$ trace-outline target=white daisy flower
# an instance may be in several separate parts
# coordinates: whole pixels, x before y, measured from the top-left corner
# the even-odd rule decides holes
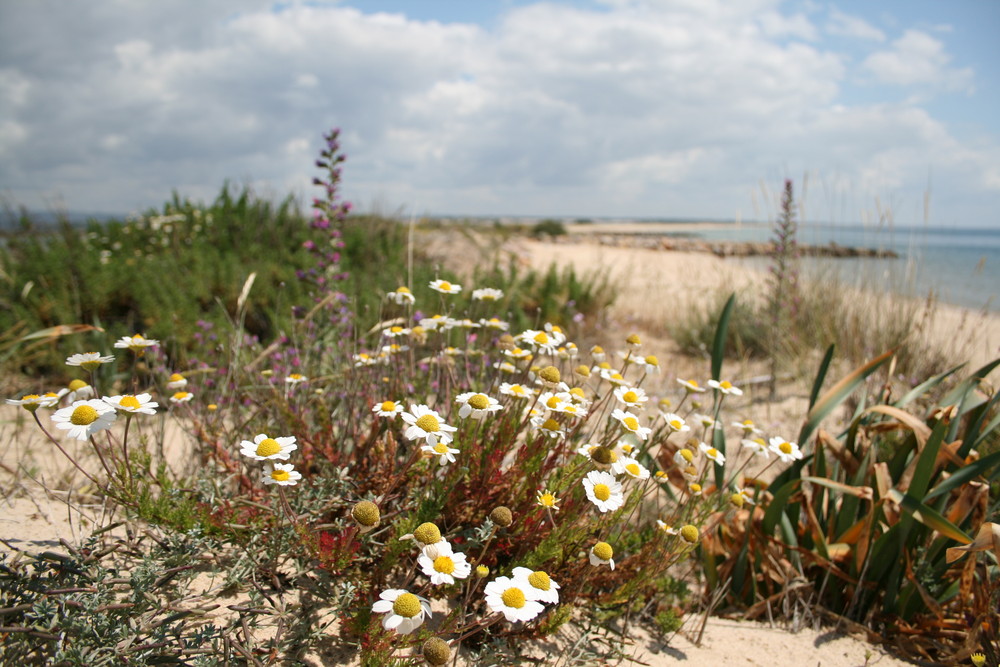
[[[685,447],[680,449],[675,453],[673,458],[674,462],[678,467],[683,468],[692,465],[695,459],[695,453],[689,448]]]
[[[549,336],[559,345],[565,343],[567,338],[565,333],[560,326],[550,323],[545,323],[544,329]]]
[[[512,374],[516,373],[517,369],[515,365],[507,361],[497,362],[493,364],[493,367],[503,373]]]
[[[256,461],[269,460],[289,460],[292,451],[297,450],[296,438],[292,436],[272,438],[263,433],[257,435],[252,442],[244,440],[240,443],[240,453]]]
[[[642,367],[645,373],[650,374],[658,374],[661,370],[658,358],[654,355],[647,355],[638,362]]]
[[[544,603],[555,604],[559,601],[558,589],[560,588],[559,584],[552,580],[545,571],[536,571],[523,567],[514,567],[513,572],[513,579],[526,594],[528,598]]]
[[[619,509],[624,503],[624,497],[621,484],[608,472],[594,470],[589,472],[582,481],[588,499],[595,504],[602,513]]]
[[[487,584],[484,590],[487,607],[493,612],[502,613],[509,622],[530,621],[540,614],[544,608],[542,604],[535,600],[530,599],[527,584],[507,577],[500,577]]]
[[[461,284],[454,283],[441,279],[437,279],[429,282],[429,287],[438,292],[445,294],[457,294],[461,292],[462,288]]]
[[[596,566],[605,565],[609,565],[610,569],[614,570],[615,566],[613,558],[613,548],[606,542],[597,542],[591,549],[589,553],[589,558],[591,565]]]
[[[262,480],[265,485],[274,484],[281,486],[286,486],[296,485],[302,476],[299,472],[294,470],[293,464],[272,463],[268,462],[264,466],[262,474]]]
[[[619,386],[614,391],[615,397],[629,408],[642,408],[648,400],[646,393],[642,388],[633,388],[626,386]]]
[[[66,401],[71,404],[77,401],[95,397],[95,392],[93,387],[83,380],[77,379],[73,379],[69,384],[67,388],[60,390],[59,395],[60,398],[65,397]]]
[[[453,438],[452,434],[457,428],[444,423],[439,414],[425,405],[410,405],[410,412],[401,411],[400,416],[409,426],[404,433],[405,437],[411,440],[424,440],[426,444],[432,447],[440,441],[445,444],[450,443]]]
[[[669,429],[673,432],[685,432],[690,431],[690,426],[688,426],[683,418],[674,413],[661,413]]]
[[[726,380],[721,381],[709,380],[708,385],[714,389],[716,389],[726,395],[742,395],[743,391]]]
[[[565,436],[565,428],[555,420],[551,418],[546,418],[542,415],[531,418],[530,422],[535,429],[548,437],[561,438]]]
[[[605,362],[606,357],[606,353],[604,349],[599,345],[595,345],[590,349],[590,353],[593,360],[599,364]]]
[[[118,395],[110,397],[103,397],[102,400],[115,408],[116,410],[132,414],[146,414],[150,415],[155,414],[158,403],[151,401],[151,395],[146,393],[135,395]]]
[[[502,290],[494,288],[479,288],[472,291],[472,299],[476,301],[481,301],[492,302],[497,301],[503,298],[504,294]]]
[[[480,319],[480,324],[482,327],[498,331],[509,331],[509,324],[495,317],[492,317],[488,319]]]
[[[431,583],[436,585],[451,584],[455,583],[455,579],[465,579],[471,574],[471,565],[467,561],[465,554],[454,552],[450,544],[445,541],[444,545],[433,545],[433,556],[423,552],[418,557],[418,565],[426,576],[431,578]]]
[[[518,347],[514,347],[509,349],[504,350],[504,355],[511,359],[518,360],[530,360],[533,356],[531,351],[529,350]]]
[[[151,347],[159,344],[159,340],[147,339],[138,333],[132,336],[125,336],[114,343],[114,347],[120,349],[128,349],[139,356],[143,355],[148,347]]]
[[[651,428],[641,426],[636,416],[616,408],[612,413],[612,417],[620,422],[623,428],[634,434],[642,440],[646,440],[651,432]]]
[[[455,326],[455,320],[449,317],[440,314],[436,314],[429,318],[424,318],[420,320],[419,325],[427,331],[447,331],[451,329]]]
[[[749,419],[747,419],[741,422],[733,422],[731,426],[741,429],[743,432],[743,436],[748,438],[755,435],[761,435],[762,431],[756,427],[753,421]]]
[[[724,454],[723,454],[717,449],[703,442],[699,443],[699,449],[711,460],[720,465],[724,465],[726,458]]]
[[[384,418],[394,419],[399,414],[403,412],[403,405],[399,402],[388,400],[373,406],[372,411],[377,415]]]
[[[501,385],[499,390],[501,394],[511,396],[517,398],[528,398],[532,396],[533,391],[531,389],[519,384],[512,384],[504,382]]]
[[[169,390],[175,390],[182,389],[187,385],[188,381],[181,373],[174,373],[169,376],[165,386]]]
[[[462,418],[470,418],[478,420],[482,419],[487,416],[502,409],[498,400],[483,393],[471,392],[467,392],[461,394],[456,397],[456,402],[460,404],[459,415]]]
[[[6,399],[6,404],[21,406],[30,412],[34,412],[40,407],[53,407],[59,402],[59,395],[55,393],[49,392],[43,395],[31,394],[24,395],[21,399]]]
[[[56,411],[50,416],[56,427],[68,431],[68,437],[84,441],[88,439],[95,433],[110,428],[116,418],[116,411],[112,406],[99,399],[84,400],[76,401],[70,406]]]
[[[805,457],[796,443],[786,441],[780,437],[772,437],[769,441],[769,450],[779,456],[782,462],[788,462]]]
[[[410,349],[408,345],[400,345],[395,343],[391,343],[393,344],[386,345],[381,348],[380,353],[382,355],[392,355],[401,353],[409,350]]]
[[[697,381],[693,380],[686,380],[681,378],[677,378],[677,382],[681,384],[685,389],[689,393],[702,393],[708,390],[698,385]]]
[[[355,367],[370,366],[376,364],[378,360],[366,353],[357,353],[352,356]]]
[[[648,479],[650,475],[650,471],[640,464],[635,458],[624,456],[618,459],[612,466],[612,471],[616,474],[623,474],[634,479],[643,480]]]
[[[400,286],[395,291],[387,292],[387,298],[398,305],[411,305],[415,302],[415,298],[411,291],[406,286]]]
[[[298,373],[292,373],[284,378],[285,383],[289,385],[294,385],[302,383],[308,381],[308,377]]]
[[[380,594],[380,599],[373,604],[372,609],[373,613],[382,613],[387,614],[382,621],[383,627],[388,630],[393,630],[400,634],[406,635],[411,633],[418,628],[432,613],[429,601],[402,589],[388,589]]]
[[[536,493],[537,504],[548,509],[555,511],[559,510],[558,504],[561,500],[546,488]]]
[[[657,519],[656,522],[658,528],[669,535],[674,536],[678,535],[679,531],[661,520]]]
[[[701,426],[707,429],[711,428],[714,429],[721,429],[722,427],[721,423],[709,415],[695,413],[691,415],[694,420],[701,424]]]
[[[765,458],[769,458],[769,450],[767,445],[762,438],[757,438],[741,440],[741,445],[749,450],[754,454]]]
[[[173,403],[177,404],[190,402],[193,398],[193,394],[189,392],[181,391],[173,393],[169,400]]]
[[[107,363],[112,363],[116,358],[112,355],[103,356],[97,352],[88,352],[86,353],[80,353],[69,356],[66,360],[66,365],[73,366],[80,366],[86,370],[93,371],[102,364]]]
[[[427,454],[431,457],[438,457],[438,465],[443,466],[449,463],[454,463],[456,460],[454,455],[459,453],[459,450],[449,447],[445,442],[441,441],[433,445],[425,444],[421,446],[421,451]]]

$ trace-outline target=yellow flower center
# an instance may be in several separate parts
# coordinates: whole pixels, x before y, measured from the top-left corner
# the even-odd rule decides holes
[[[626,343],[633,345],[637,345],[641,344],[641,340],[639,336],[635,334],[630,334],[626,339]]]
[[[434,523],[426,522],[419,526],[413,533],[414,538],[425,545],[434,544],[441,540],[441,534],[439,529]]]
[[[550,493],[543,493],[539,498],[539,502],[542,506],[550,508],[554,507],[556,500],[555,496]]]
[[[134,409],[139,409],[141,405],[137,398],[131,395],[125,395],[120,399],[119,404],[124,407]]]
[[[506,590],[502,593],[501,598],[505,606],[515,608],[523,608],[526,602],[526,598],[523,592],[518,588],[513,587]]]
[[[277,469],[271,472],[271,477],[276,481],[285,481],[289,480],[290,476],[289,472],[285,470]]]
[[[454,561],[448,556],[438,556],[433,563],[433,567],[435,571],[445,574],[452,574],[455,569]]]
[[[299,380],[303,379],[304,376],[298,373],[293,373],[288,376],[288,377],[293,380]]]
[[[700,484],[695,483],[691,483],[689,488],[692,493],[697,493],[701,492],[702,488]]]
[[[449,448],[443,443],[438,442],[433,448],[437,454],[447,454]]]
[[[599,542],[592,548],[592,553],[600,559],[606,561],[610,560],[613,556],[613,550],[610,544],[603,542]]]
[[[686,383],[692,387],[696,388],[699,386],[696,380],[690,380]]]
[[[598,500],[602,501],[606,501],[610,498],[611,494],[611,490],[607,485],[598,483],[594,485],[593,490],[594,495]]]
[[[608,465],[617,461],[617,454],[611,449],[607,447],[599,445],[590,449],[590,455],[593,461],[599,464]]]
[[[669,426],[673,429],[679,431],[683,427],[683,423],[678,419],[674,419],[669,422]]]
[[[169,382],[177,382],[181,381],[185,379],[183,375],[176,373],[172,374],[171,374],[169,378]]]
[[[480,393],[474,395],[468,400],[468,404],[475,409],[480,410],[485,409],[489,407],[489,398],[485,395]]]
[[[783,453],[789,455],[792,453],[793,449],[791,443],[787,442],[784,442],[779,445],[779,450]]]
[[[528,582],[536,589],[547,591],[550,589],[551,583],[550,577],[543,571],[534,571],[528,577]]]
[[[555,396],[551,396],[546,402],[546,407],[550,409],[555,409],[559,407],[561,401]]]
[[[145,339],[144,338],[141,334],[136,334],[132,336],[132,340],[136,342],[141,342]]]
[[[394,334],[397,334],[403,331],[403,328],[400,326],[394,326],[390,328],[390,332]]]
[[[647,365],[655,366],[659,366],[658,358],[654,355],[647,355],[644,360]]]
[[[352,517],[360,524],[367,527],[373,527],[380,521],[380,512],[377,505],[370,501],[361,501],[356,504],[352,510]]]
[[[619,373],[616,372],[611,375],[609,379],[619,381],[623,380],[623,376]]]
[[[631,416],[627,416],[623,421],[623,423],[629,430],[634,431],[638,430],[639,426],[638,422],[636,418]]]
[[[742,425],[745,427],[751,428],[755,425],[754,424],[751,420],[747,419],[742,422]]]
[[[89,425],[96,421],[99,415],[95,408],[88,405],[81,405],[73,410],[70,418],[70,422],[75,425]]]
[[[546,344],[549,342],[549,338],[545,332],[538,332],[532,339],[537,343],[542,344]]]
[[[733,385],[728,381],[723,381],[721,382],[720,383],[720,388],[726,390],[730,389]]]
[[[188,392],[178,392],[174,394],[172,398],[179,401],[179,400],[183,400],[187,398],[189,396]]]
[[[418,615],[421,610],[421,605],[419,599],[416,595],[407,592],[400,595],[394,602],[393,607],[393,611],[396,615],[408,618],[412,618]]]
[[[638,477],[640,473],[640,469],[637,463],[630,463],[625,466],[626,470],[630,475]]]
[[[396,405],[394,401],[386,401],[381,404],[381,410],[387,412],[392,412],[396,410]]]
[[[452,285],[447,281],[441,281],[439,284],[439,288],[445,291],[449,291],[452,289]]]
[[[699,533],[698,528],[690,524],[680,528],[680,536],[686,541],[690,543],[694,543],[698,541],[699,537]]]
[[[281,449],[280,444],[275,440],[271,438],[266,438],[257,445],[256,454],[262,457],[268,457],[278,453]]]
[[[402,286],[396,289],[397,293],[402,293],[406,294],[410,293],[410,291],[407,287],[403,286]]]
[[[633,403],[639,401],[639,397],[635,392],[630,390],[624,393],[622,397],[623,401],[627,403]]]
[[[684,448],[679,451],[680,456],[689,463],[693,462],[694,454],[690,449]]]
[[[610,370],[611,366],[609,362],[602,362],[598,364],[598,367],[604,370]]]
[[[710,448],[706,451],[706,455],[710,458],[717,458],[719,454],[718,450],[715,448]]]
[[[438,432],[440,429],[440,424],[437,418],[429,413],[416,420],[415,425],[417,426],[426,432]]]
[[[78,379],[74,379],[69,383],[68,387],[70,391],[78,391],[88,386],[86,382]]]
[[[37,400],[41,398],[39,395],[33,394],[29,394],[24,396],[23,396],[21,400],[24,401],[33,401]]]

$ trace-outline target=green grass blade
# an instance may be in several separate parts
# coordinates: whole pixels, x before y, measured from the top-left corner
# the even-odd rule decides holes
[[[955,487],[959,486],[980,475],[985,475],[990,468],[1000,464],[1000,450],[963,467],[954,473],[930,491],[924,498],[925,503],[951,491]]]
[[[912,389],[893,404],[896,407],[902,407],[911,402],[939,384],[944,380],[965,366],[967,364],[963,363],[951,369],[930,378]]]
[[[712,348],[711,362],[712,378],[716,380],[720,380],[729,322],[735,302],[736,294],[732,293],[724,306],[720,315],[716,330]]]
[[[800,483],[800,479],[792,479],[783,485],[779,490],[774,493],[772,501],[769,504],[762,522],[762,529],[765,535],[772,535],[775,527],[777,524],[786,507],[788,499],[794,491],[798,489]]]
[[[855,390],[863,383],[866,378],[892,357],[895,351],[891,350],[855,370],[832,387],[820,398],[816,402],[808,413],[799,435],[798,442],[800,446],[804,445],[823,419],[827,416]]]
[[[820,392],[834,354],[835,345],[831,344],[827,349],[816,376],[814,380],[810,395],[809,404],[810,410],[815,404]]]

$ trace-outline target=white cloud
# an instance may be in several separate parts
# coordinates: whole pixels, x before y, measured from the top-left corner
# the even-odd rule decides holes
[[[928,164],[943,165],[957,176],[940,178],[943,187],[988,187],[996,178],[983,176],[996,151],[961,144],[915,102],[850,105],[843,100],[843,81],[856,76],[849,56],[826,47],[808,16],[785,11],[778,0],[678,1],[611,0],[599,11],[538,2],[508,10],[493,27],[411,20],[399,14],[369,14],[336,4],[294,3],[274,11],[268,3],[186,3],[183,10],[130,0],[60,4],[57,19],[42,21],[56,0],[39,1],[8,8],[0,32],[6,55],[0,74],[0,183],[29,205],[56,191],[74,208],[100,210],[154,206],[175,188],[189,196],[211,198],[226,179],[312,193],[310,165],[326,128],[343,127],[345,195],[363,204],[376,200],[436,212],[729,217],[748,206],[748,193],[760,179],[829,168],[845,180],[909,192],[923,187]],[[950,79],[971,79],[971,71],[953,66],[942,42],[911,30],[863,65],[876,80],[943,89]],[[860,20],[832,10],[824,31],[875,41],[881,33]]]
[[[830,10],[827,23],[825,28],[828,33],[835,35],[871,41],[883,42],[887,39],[883,31],[873,26],[862,18],[844,13],[834,7]]]
[[[954,90],[972,91],[973,71],[969,68],[954,68],[948,67],[952,57],[945,51],[943,42],[921,31],[912,29],[904,32],[902,36],[892,42],[890,50],[881,51],[871,54],[862,65],[880,82],[898,85],[927,85]]]

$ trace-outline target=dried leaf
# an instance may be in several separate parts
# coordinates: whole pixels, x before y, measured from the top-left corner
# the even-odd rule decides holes
[[[975,539],[969,545],[948,548],[946,552],[946,559],[948,563],[954,562],[963,556],[967,552],[973,552],[986,551],[991,549],[1000,561],[1000,525],[990,522],[982,524]]]

